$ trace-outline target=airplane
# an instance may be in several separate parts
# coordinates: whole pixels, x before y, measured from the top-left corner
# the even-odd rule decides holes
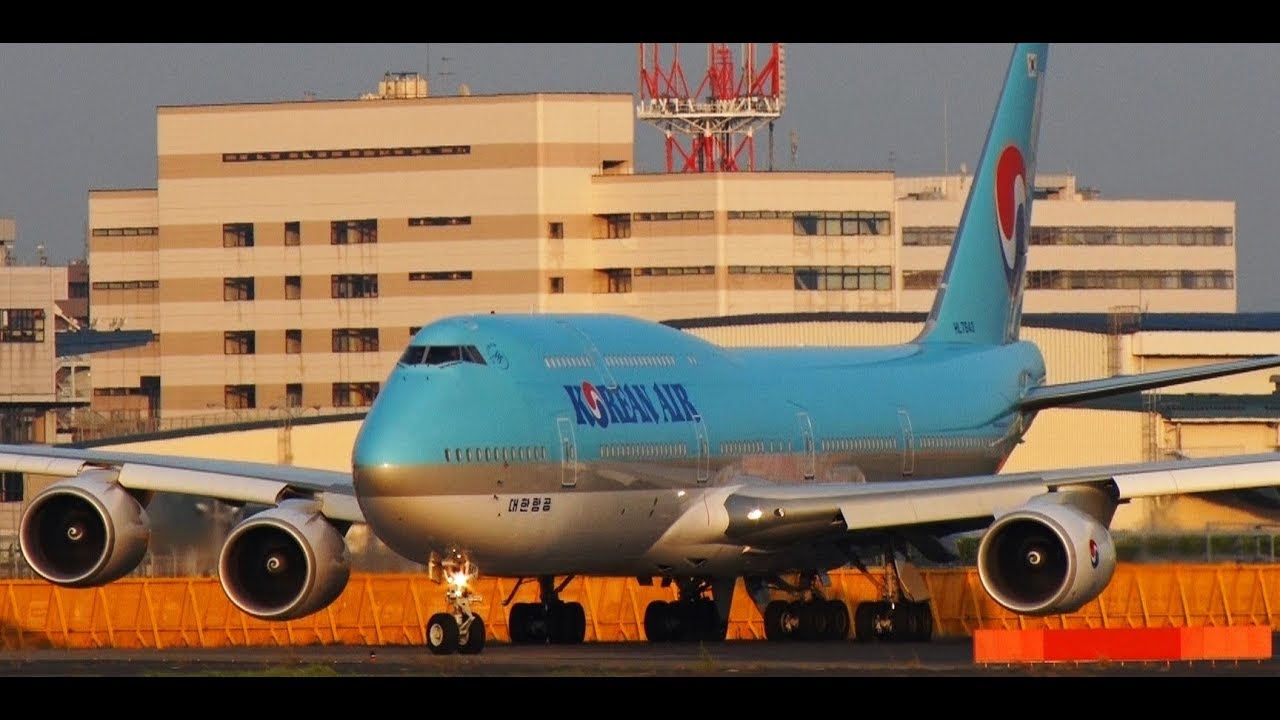
[[[538,582],[539,602],[507,604],[512,643],[584,643],[585,609],[559,595],[575,576],[614,576],[677,587],[676,600],[649,603],[643,625],[649,642],[723,640],[738,580],[764,619],[766,640],[929,640],[934,618],[916,561],[954,559],[946,540],[961,533],[982,533],[975,561],[982,586],[995,602],[1015,613],[1034,617],[1070,612],[1097,597],[1113,578],[1117,554],[1108,528],[1118,505],[1141,497],[1280,486],[1280,455],[1267,454],[1006,474],[999,471],[1040,411],[1089,399],[1280,365],[1280,355],[1062,384],[1047,384],[1042,353],[1019,334],[1047,44],[1016,44],[934,304],[917,338],[897,346],[847,348],[723,348],[664,324],[611,314],[477,314],[443,318],[419,329],[371,405],[354,442],[351,472],[37,445],[0,445],[0,469],[60,477],[32,500],[20,518],[20,547],[31,568],[48,582],[67,587],[95,587],[125,576],[141,562],[149,543],[148,501],[162,491],[265,507],[231,528],[220,551],[217,576],[229,600],[248,615],[278,622],[308,616],[338,598],[350,576],[346,531],[360,522],[403,557],[422,563],[445,590],[446,608],[423,626],[431,653],[480,653],[487,637],[471,588],[479,574]],[[884,562],[882,599],[849,606],[826,593],[832,569]]]

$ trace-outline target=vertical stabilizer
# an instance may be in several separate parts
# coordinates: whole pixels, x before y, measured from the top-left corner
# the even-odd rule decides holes
[[[1048,51],[1046,43],[1025,43],[1016,45],[932,309],[917,341],[931,343],[1000,344],[1018,340],[1027,249],[1030,233],[1040,108]]]

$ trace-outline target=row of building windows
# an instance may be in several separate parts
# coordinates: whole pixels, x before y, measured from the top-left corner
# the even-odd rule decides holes
[[[15,308],[13,309],[0,309],[0,343],[43,343],[45,338],[45,310],[38,308],[31,309],[25,308]]]
[[[426,146],[371,148],[325,149],[223,153],[222,158],[223,163],[273,161],[338,159],[451,155],[470,154],[471,145],[446,145],[444,146]]]
[[[408,226],[447,226],[470,225],[472,220],[471,216],[438,216],[436,217],[424,217],[408,218]]]
[[[333,382],[331,386],[332,407],[366,407],[372,404],[380,389],[380,382]],[[224,386],[224,406],[228,409],[254,409],[258,407],[256,386],[252,384],[234,384]],[[302,383],[291,383],[286,385],[285,400],[286,407],[302,407]]]
[[[1045,246],[1094,246],[1098,245],[1135,246],[1231,246],[1233,242],[1233,229],[1226,227],[1129,228],[1113,227],[1109,228],[1087,227],[1038,227],[1032,226],[1030,244]],[[905,227],[903,231],[903,246],[950,246],[956,232],[956,227]]]
[[[727,267],[729,275],[792,275],[795,290],[809,291],[832,290],[892,290],[892,266],[735,266]],[[633,291],[632,277],[637,276],[659,276],[701,274],[716,274],[713,266],[697,266],[684,268],[612,268],[596,269],[596,293],[628,293]]]
[[[378,276],[374,274],[331,274],[331,297],[337,299],[378,298]],[[255,277],[229,277],[224,279],[224,301],[248,301],[256,299]],[[472,271],[409,272],[409,281],[440,280],[472,280]],[[157,281],[134,281],[129,282],[93,283],[94,289],[157,288]],[[284,276],[284,299],[301,299],[302,276]]]
[[[333,353],[379,352],[379,332],[377,328],[338,328],[331,330],[331,349]],[[252,330],[224,331],[224,355],[249,355],[256,354],[256,335],[258,331]],[[285,354],[297,354],[302,352],[302,329],[286,329],[285,334]]]
[[[1045,271],[1027,271],[1024,287],[1029,290],[1044,289],[1232,289],[1234,285],[1234,272],[1229,270],[1049,270]],[[903,288],[909,290],[922,290],[937,289],[943,271],[933,270],[903,271]]]
[[[98,228],[94,228],[91,233],[93,237],[138,236],[153,236],[158,235],[158,227],[149,227]]]
[[[118,290],[141,289],[154,289],[158,288],[158,281],[154,280],[138,280],[136,281],[113,281],[93,282],[91,287],[95,290]]]
[[[1227,270],[1169,270],[1054,270],[1050,271],[1028,271],[1025,285],[1029,289],[1232,289],[1234,285],[1234,272]]]

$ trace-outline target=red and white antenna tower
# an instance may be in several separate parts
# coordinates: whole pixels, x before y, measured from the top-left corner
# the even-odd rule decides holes
[[[769,43],[768,57],[759,61],[755,42],[743,44],[741,65],[737,65],[728,44],[708,43],[708,69],[695,90],[691,92],[681,63],[678,44],[672,44],[670,63],[664,66],[657,42],[639,46],[639,101],[637,118],[656,124],[666,135],[666,172],[703,172],[755,170],[754,132],[757,127],[773,121],[781,115],[784,104],[784,68],[782,43]]]

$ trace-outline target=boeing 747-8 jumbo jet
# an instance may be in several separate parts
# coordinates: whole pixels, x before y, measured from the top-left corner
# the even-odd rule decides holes
[[[586,626],[584,608],[558,596],[574,575],[619,576],[677,584],[679,600],[650,603],[644,621],[648,640],[724,639],[734,586],[740,577],[764,619],[768,639],[928,639],[933,631],[927,593],[906,558],[944,559],[948,534],[984,530],[975,560],[982,585],[995,601],[1017,614],[1044,615],[1073,611],[1103,592],[1117,564],[1108,527],[1118,504],[1142,497],[1280,485],[1280,456],[1272,454],[1004,475],[997,473],[1039,411],[1071,402],[1280,365],[1280,356],[1048,386],[1041,352],[1019,336],[1041,100],[1048,56],[1046,44],[1016,45],[934,305],[918,338],[903,345],[871,348],[724,349],[668,326],[611,315],[481,315],[446,318],[421,328],[391,372],[356,436],[351,474],[280,466],[28,445],[0,446],[0,469],[61,476],[30,502],[20,522],[20,544],[30,567],[51,583],[75,588],[106,584],[133,571],[149,547],[148,501],[154,492],[174,492],[267,506],[232,529],[221,550],[218,576],[230,600],[250,616],[282,621],[313,614],[337,598],[350,577],[345,531],[363,522],[394,551],[424,564],[446,591],[449,611],[429,617],[424,634],[433,653],[480,652],[486,633],[466,585],[480,573],[538,581],[541,602],[513,604],[509,617],[512,642],[582,643]],[[885,600],[848,606],[823,594],[829,570],[889,557]]]

